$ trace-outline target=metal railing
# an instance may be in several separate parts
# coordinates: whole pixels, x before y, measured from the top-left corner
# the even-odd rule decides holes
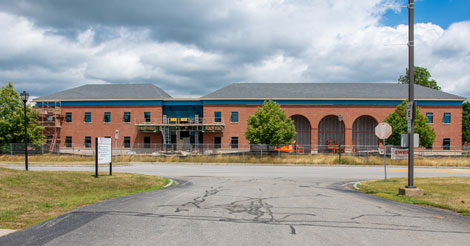
[[[206,124],[217,125],[222,125],[224,124],[224,120],[222,117],[217,119],[213,117],[201,118],[193,118],[189,117],[175,118],[170,117],[165,119],[161,118],[151,118],[147,119],[143,118],[137,118],[134,120],[134,124],[137,125],[202,125]]]

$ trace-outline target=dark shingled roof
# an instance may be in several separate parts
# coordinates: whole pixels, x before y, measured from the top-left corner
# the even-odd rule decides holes
[[[53,100],[57,99],[68,100],[75,99],[79,100],[102,99],[156,99],[171,98],[170,95],[158,87],[152,84],[89,84],[45,96],[37,98],[36,101],[45,100]]]
[[[395,83],[235,83],[215,91],[201,98],[208,99],[237,98],[241,99],[246,98],[258,98],[262,99],[271,98],[278,99],[287,98],[338,99],[404,99],[408,98],[408,85]],[[415,99],[465,100],[465,98],[444,92],[417,85],[415,85]]]

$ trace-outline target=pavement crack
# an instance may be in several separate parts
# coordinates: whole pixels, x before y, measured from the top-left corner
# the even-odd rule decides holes
[[[296,233],[296,231],[293,225],[289,225],[289,226],[291,230],[290,234],[295,235]]]
[[[212,187],[211,188],[211,189],[205,191],[204,195],[199,197],[193,198],[193,201],[182,204],[176,208],[175,212],[177,213],[183,211],[189,211],[188,207],[195,207],[200,209],[201,207],[200,205],[206,201],[206,197],[207,198],[216,194],[221,191]]]

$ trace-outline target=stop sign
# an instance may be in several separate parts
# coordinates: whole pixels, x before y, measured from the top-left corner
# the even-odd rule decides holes
[[[379,123],[375,129],[375,135],[380,139],[387,139],[392,133],[392,127],[387,123]]]

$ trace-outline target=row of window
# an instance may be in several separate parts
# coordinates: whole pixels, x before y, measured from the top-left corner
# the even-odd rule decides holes
[[[238,123],[239,121],[239,116],[238,112],[231,112],[231,122],[234,123]],[[451,113],[444,113],[443,119],[443,123],[448,124],[452,123],[451,122]],[[123,118],[123,122],[129,123],[131,120],[131,112],[124,112]],[[85,116],[84,121],[88,123],[92,123],[92,117],[91,112],[85,112]],[[104,122],[109,123],[111,122],[111,112],[104,112]],[[221,122],[222,120],[221,112],[214,112],[214,118],[215,122]],[[427,112],[426,115],[428,122],[426,123],[433,123],[433,113],[431,112]],[[144,116],[145,122],[150,122],[151,120],[151,113],[149,112],[144,112]],[[72,122],[72,112],[66,112],[66,122]]]
[[[239,116],[238,112],[231,112],[231,122],[234,123],[238,123],[239,121]],[[124,112],[123,118],[123,122],[127,123],[131,122],[131,112]],[[92,121],[92,116],[91,112],[85,112],[84,118],[84,122],[89,123],[93,122]],[[111,112],[104,112],[104,122],[109,123],[111,122]],[[215,122],[221,122],[222,120],[221,112],[215,112],[214,115]],[[65,119],[66,122],[71,123],[72,121],[72,112],[66,112]],[[151,113],[149,112],[144,112],[144,116],[145,122],[150,122],[151,120]]]
[[[443,123],[446,124],[450,124],[451,122],[451,113],[444,113],[443,118]],[[427,112],[426,115],[429,124],[433,123],[433,113],[431,112]]]
[[[124,112],[123,118],[123,122],[127,123],[131,122],[131,112]],[[92,116],[91,112],[85,112],[84,118],[84,122],[89,123],[93,122],[92,121]],[[109,123],[111,122],[111,112],[104,112],[104,122]],[[65,120],[66,122],[71,123],[72,121],[72,112],[66,112],[65,116]],[[146,122],[150,122],[151,116],[150,112],[144,112],[145,123]]]
[[[238,149],[238,137],[231,137],[231,148],[236,149]],[[214,148],[221,148],[221,137],[217,136],[215,137],[214,138]]]
[[[125,136],[123,139],[123,144],[124,148],[130,148],[131,146],[131,140],[130,136]],[[91,148],[92,146],[92,140],[91,136],[85,136],[84,141],[84,146],[87,148]],[[66,136],[65,142],[65,146],[68,148],[71,148],[72,146],[72,137],[70,136]],[[106,136],[106,138],[111,138],[110,136]],[[146,140],[144,136],[144,142]],[[150,145],[150,141],[148,141],[149,143]],[[148,140],[150,140],[149,138]]]
[[[231,122],[234,123],[238,123],[239,121],[239,116],[238,112],[231,112]],[[214,112],[214,121],[217,122],[221,122],[222,120],[221,112]]]

